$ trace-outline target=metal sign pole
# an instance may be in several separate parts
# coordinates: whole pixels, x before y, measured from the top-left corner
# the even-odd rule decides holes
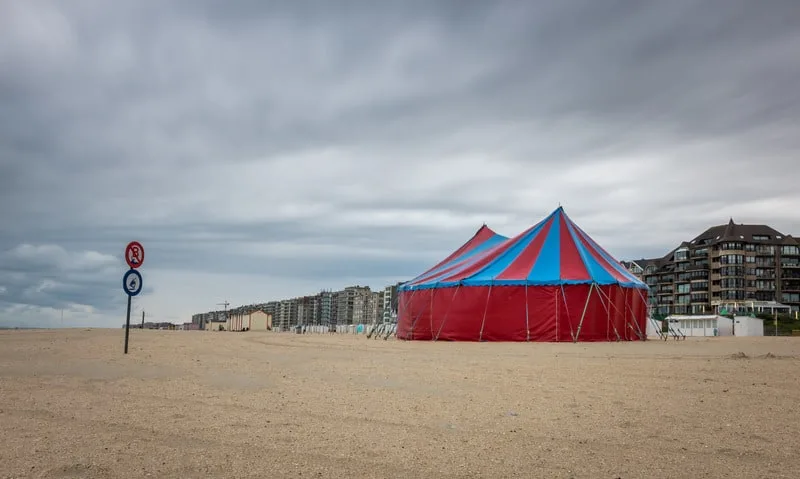
[[[129,333],[130,325],[131,304],[131,300],[132,296],[128,294],[127,309],[127,315],[125,333],[124,354],[128,354]]]
[[[128,296],[126,317],[124,347],[124,354],[128,354],[130,323],[132,297],[137,295],[141,292],[143,284],[142,277],[137,270],[142,264],[144,260],[144,249],[139,242],[133,241],[128,244],[125,249],[125,260],[130,269],[124,274],[122,283],[123,289]],[[143,322],[144,320],[144,310],[143,312]]]

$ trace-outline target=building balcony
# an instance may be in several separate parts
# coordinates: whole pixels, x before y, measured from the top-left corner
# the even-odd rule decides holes
[[[710,269],[710,265],[708,263],[704,263],[702,264],[693,264],[689,266],[686,270],[687,271],[706,271]]]

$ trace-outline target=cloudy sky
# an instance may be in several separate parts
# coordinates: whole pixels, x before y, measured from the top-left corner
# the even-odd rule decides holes
[[[145,245],[144,293],[134,301],[134,315],[144,309],[153,320],[181,322],[226,300],[236,305],[362,284],[378,287],[414,276],[464,242],[484,221],[500,233],[514,235],[562,204],[572,219],[620,259],[658,255],[711,225],[729,221],[767,223],[787,234],[800,234],[800,187],[797,166],[800,150],[800,12],[796,0],[749,0],[632,2],[606,0],[498,1],[233,1],[64,1],[2,0],[0,12],[0,325],[56,326],[63,325],[116,327],[124,322],[123,247],[136,238]]]

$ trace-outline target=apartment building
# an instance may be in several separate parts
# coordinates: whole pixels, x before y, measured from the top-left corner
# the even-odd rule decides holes
[[[643,279],[644,268],[635,261],[620,261],[620,263],[630,272],[639,279]]]
[[[277,326],[284,330],[298,324],[298,305],[296,297],[291,299],[283,300],[279,303],[276,325]]]
[[[328,291],[321,291],[316,297],[316,301],[318,305],[318,310],[319,314],[318,319],[318,324],[327,325],[336,324],[336,311],[334,307],[336,299],[335,293]]]
[[[277,301],[239,306],[228,311],[232,315],[248,315],[255,311],[261,311],[273,317],[273,326],[286,330],[298,325],[372,324],[384,321],[395,321],[397,312],[397,283],[380,291],[373,291],[367,286],[350,286],[340,291],[330,291],[324,290],[314,296],[305,296]],[[224,311],[194,314],[192,318],[193,323],[203,326],[219,316],[224,317]]]
[[[706,314],[715,312],[720,305],[750,302],[776,302],[786,304],[793,311],[800,311],[800,241],[790,235],[783,234],[767,225],[737,224],[731,219],[728,224],[711,227],[690,241],[684,242],[661,258],[646,259],[624,262],[630,271],[639,275],[649,285],[651,311],[655,314]]]
[[[382,311],[382,322],[395,322],[397,318],[397,289],[398,285],[391,285],[384,288]]]
[[[319,324],[319,308],[320,306],[317,300],[317,296],[303,296],[295,299],[297,306],[297,320],[296,324],[303,325],[314,325]]]

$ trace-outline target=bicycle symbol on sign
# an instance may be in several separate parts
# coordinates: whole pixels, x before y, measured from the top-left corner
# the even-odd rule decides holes
[[[136,241],[129,243],[126,249],[125,255],[128,266],[135,269],[141,266],[144,261],[144,249],[140,243]]]

